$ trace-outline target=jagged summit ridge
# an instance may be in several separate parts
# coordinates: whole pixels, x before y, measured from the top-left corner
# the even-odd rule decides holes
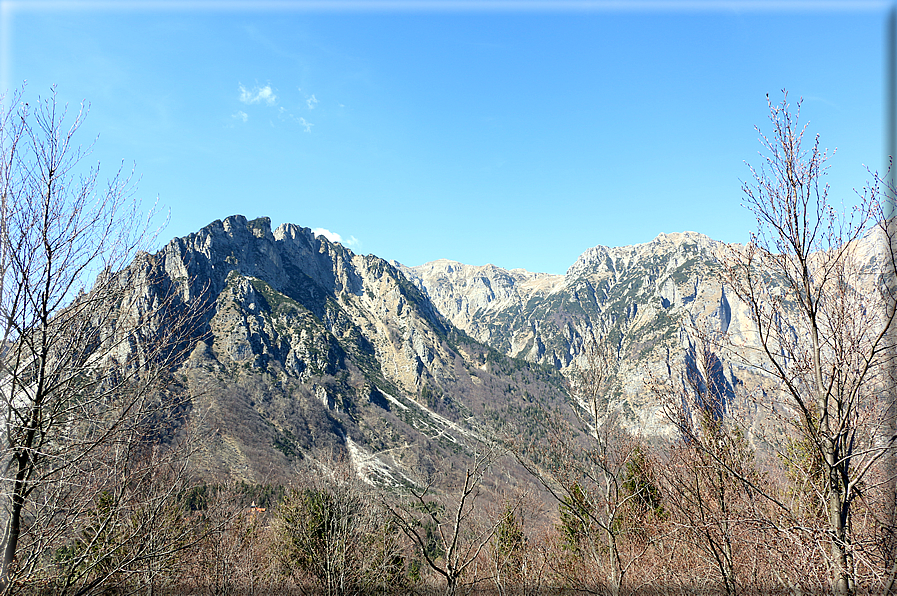
[[[619,326],[619,314],[631,319],[640,313],[646,317],[652,310],[667,311],[694,302],[709,282],[715,292],[722,292],[713,273],[725,245],[695,231],[658,235],[652,242],[622,247],[596,246],[585,251],[563,276],[517,270],[509,271],[491,265],[476,267],[442,259],[415,267],[400,266],[401,271],[422,289],[445,317],[475,337],[511,355],[551,364],[562,369],[573,363],[582,340],[581,334],[596,325],[603,328]],[[563,335],[566,339],[546,341],[545,335]],[[550,344],[562,344],[561,351],[549,349]]]
[[[680,250],[682,246],[694,245],[702,251],[711,253],[717,251],[723,244],[705,235],[696,232],[687,231],[671,233],[661,233],[649,242],[619,247],[609,247],[600,245],[590,248],[583,252],[568,270],[565,277],[571,280],[604,268],[614,272],[620,267],[628,267],[648,255],[655,255]]]
[[[401,270],[421,288],[445,317],[475,338],[504,353],[569,373],[586,364],[582,360],[584,344],[592,337],[611,343],[617,356],[608,397],[613,408],[625,412],[633,429],[648,435],[662,434],[667,424],[644,386],[652,376],[661,377],[682,363],[691,344],[691,324],[698,319],[724,332],[745,333],[751,324],[742,304],[732,302],[718,275],[726,245],[694,231],[659,235],[650,242],[620,247],[596,246],[583,252],[563,276],[504,270],[493,266],[474,267],[443,260]],[[728,369],[728,383],[734,384],[741,373]]]
[[[287,223],[272,231],[269,218],[250,219],[237,215],[213,222],[196,232],[171,241],[159,252],[140,261],[156,288],[134,284],[133,291],[149,295],[167,287],[184,302],[202,301],[208,308],[179,373],[195,397],[190,409],[208,437],[197,465],[202,474],[213,478],[234,477],[254,482],[287,478],[298,462],[323,450],[341,452],[352,462],[363,452],[378,465],[358,464],[359,475],[377,475],[384,483],[403,478],[430,458],[466,460],[472,435],[464,430],[488,411],[497,414],[536,400],[551,403],[563,397],[562,385],[541,371],[522,366],[474,341],[447,321],[417,287],[388,262],[374,255],[360,255],[305,228]]]
[[[208,283],[212,293],[216,293],[225,287],[229,272],[235,270],[242,274],[264,279],[276,287],[290,284],[292,270],[299,270],[323,288],[330,290],[350,289],[357,280],[350,278],[344,266],[346,259],[351,259],[351,252],[340,245],[331,243],[325,238],[315,236],[310,229],[284,223],[272,232],[269,218],[264,217],[249,221],[243,215],[235,215],[222,220],[216,220],[199,231],[182,238],[174,238],[162,251],[170,278],[178,280],[201,280]]]

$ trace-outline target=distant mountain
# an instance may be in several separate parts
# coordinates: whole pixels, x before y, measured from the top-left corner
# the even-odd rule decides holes
[[[689,232],[673,234],[662,234],[649,243],[617,248],[597,246],[583,253],[564,276],[532,273],[517,269],[509,271],[492,266],[474,267],[442,260],[415,267],[400,266],[400,270],[420,288],[443,315],[474,338],[488,344],[507,355],[550,366],[567,374],[582,365],[583,344],[591,337],[612,342],[619,367],[614,371],[610,394],[611,409],[620,409],[626,414],[630,428],[646,434],[661,434],[667,425],[653,396],[645,391],[644,383],[651,374],[661,378],[668,376],[672,367],[684,361],[690,345],[689,327],[699,315],[706,315],[709,324],[722,332],[750,327],[743,311],[733,304],[718,277],[723,245],[701,234]],[[728,386],[738,383],[738,373],[729,367],[725,372]]]
[[[631,431],[647,437],[669,436],[674,432],[654,394],[645,387],[654,380],[675,380],[694,362],[698,334],[716,333],[744,346],[757,346],[748,309],[723,284],[721,274],[726,255],[743,247],[726,245],[697,232],[659,234],[652,242],[615,248],[599,246],[586,250],[563,276],[533,273],[518,269],[508,271],[491,265],[477,267],[441,260],[414,267],[397,266],[432,302],[435,307],[457,327],[508,356],[552,367],[569,376],[585,365],[582,347],[592,338],[612,344],[616,362],[606,395],[608,410],[623,413],[623,422]],[[755,447],[765,448],[768,413],[758,408],[749,393],[773,391],[772,380],[755,367],[761,354],[746,350],[736,360],[719,351],[713,355],[719,360],[717,370],[698,374],[713,374],[721,391],[726,415],[739,417]],[[869,275],[861,292],[872,292],[884,268],[885,247],[882,239],[874,235],[860,240],[859,253]]]

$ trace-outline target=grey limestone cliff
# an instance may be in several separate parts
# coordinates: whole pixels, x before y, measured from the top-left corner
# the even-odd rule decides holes
[[[585,251],[563,276],[504,270],[494,266],[472,267],[443,260],[401,269],[449,320],[469,334],[508,355],[551,366],[571,377],[583,365],[584,345],[592,338],[612,344],[615,354],[612,378],[607,391],[609,410],[622,412],[630,430],[651,436],[668,434],[672,429],[655,396],[646,387],[650,381],[668,379],[684,366],[690,350],[694,351],[696,326],[734,335],[747,333],[751,327],[747,311],[720,282],[720,260],[729,248],[699,233],[661,234],[649,243],[615,248],[598,245]],[[751,370],[726,361],[723,384],[732,391]]]
[[[396,483],[436,462],[470,457],[475,440],[508,431],[539,433],[539,419],[556,409],[572,417],[574,405],[566,388],[588,364],[584,349],[593,339],[607,346],[612,356],[609,382],[603,388],[604,407],[633,432],[659,440],[674,433],[652,384],[660,382],[683,385],[706,333],[717,334],[748,348],[756,341],[748,311],[722,280],[723,261],[743,247],[726,245],[694,232],[661,234],[648,243],[616,248],[597,246],[584,252],[563,276],[440,260],[411,268],[370,255],[361,255],[289,223],[271,231],[270,220],[233,216],[171,242],[155,255],[142,255],[124,276],[145,302],[173,294],[181,304],[202,305],[203,319],[195,330],[178,372],[193,395],[191,415],[207,436],[199,468],[210,477],[232,476],[254,481],[287,477],[302,459],[326,451],[343,453],[368,480]],[[766,415],[751,397],[774,389],[769,376],[755,366],[749,349],[736,359],[719,346],[711,346],[715,365],[696,374],[712,376],[721,393],[721,414],[739,418],[755,445],[762,446]],[[871,237],[859,247],[873,285],[883,255]]]
[[[199,472],[210,477],[236,477],[255,482],[286,478],[301,460],[322,451],[343,453],[370,481],[403,482],[414,469],[425,468],[434,461],[468,457],[485,420],[502,420],[537,403],[563,403],[564,390],[559,378],[544,370],[500,355],[456,329],[407,278],[381,257],[359,255],[306,229],[288,223],[272,231],[267,217],[251,221],[234,215],[172,242],[133,266],[144,273],[134,292],[174,294],[181,304],[203,303],[204,314],[179,372],[193,395],[191,415],[207,437],[198,461]]]

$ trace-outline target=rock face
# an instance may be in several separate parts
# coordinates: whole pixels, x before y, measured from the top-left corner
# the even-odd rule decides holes
[[[471,266],[444,259],[412,268],[355,253],[290,223],[272,231],[267,217],[251,221],[235,215],[170,243],[156,255],[143,255],[129,278],[148,301],[157,295],[175,294],[182,303],[205,303],[205,316],[179,372],[195,395],[191,415],[209,438],[203,449],[200,470],[211,477],[231,476],[255,482],[286,479],[300,460],[323,450],[344,454],[368,480],[389,483],[407,482],[413,470],[471,457],[476,437],[487,437],[511,428],[518,433],[539,432],[538,419],[555,409],[570,417],[576,407],[563,376],[574,381],[587,364],[584,349],[593,338],[610,347],[612,370],[602,398],[608,412],[618,412],[623,425],[647,438],[669,437],[673,431],[650,384],[658,380],[684,383],[683,372],[695,359],[702,333],[721,333],[748,347],[754,342],[748,310],[724,285],[719,274],[727,251],[735,250],[698,233],[661,234],[649,243],[617,248],[598,246],[585,251],[563,276]],[[733,358],[715,352],[713,369],[698,372],[713,377],[724,395],[721,414],[740,418],[756,446],[761,448],[765,417],[743,391],[772,391],[771,381],[745,358]],[[860,247],[873,273],[884,256],[871,237]]]
[[[404,482],[409,470],[471,455],[474,438],[482,433],[482,420],[505,421],[511,413],[563,403],[563,386],[559,375],[498,354],[459,331],[438,312],[424,294],[389,263],[373,255],[361,256],[306,229],[288,223],[272,231],[267,217],[251,221],[234,215],[186,237],[172,240],[162,251],[141,261],[149,271],[141,279],[154,279],[153,288],[135,286],[134,291],[146,293],[173,292],[182,303],[204,301],[205,315],[179,371],[194,394],[191,415],[209,438],[202,447],[200,472],[214,478],[230,476],[254,482],[285,480],[301,459],[324,450],[349,457],[369,480],[390,483]]]
[[[552,367],[575,380],[577,371],[587,366],[583,347],[593,338],[612,347],[610,378],[605,395],[607,410],[621,413],[624,426],[646,437],[661,437],[673,433],[656,395],[647,388],[651,383],[664,380],[683,383],[682,376],[689,367],[694,371],[695,353],[707,335],[726,336],[731,344],[748,347],[736,356],[713,346],[714,371],[698,371],[703,377],[711,373],[721,391],[723,414],[739,418],[756,447],[763,449],[768,418],[748,395],[775,391],[770,377],[755,366],[762,361],[759,348],[748,309],[722,281],[723,262],[741,246],[727,246],[695,232],[661,234],[649,243],[615,248],[597,246],[584,252],[562,277],[517,270],[508,271],[492,266],[472,267],[448,261],[437,261],[414,267],[399,267],[447,318],[470,335],[509,356]],[[856,251],[865,273],[858,275],[860,295],[876,292],[886,255],[884,239],[874,234],[859,240]]]
[[[583,347],[590,338],[611,343],[614,353],[614,366],[607,396],[609,410],[620,411],[629,429],[647,436],[665,435],[672,431],[655,396],[645,389],[651,379],[666,379],[677,370],[682,370],[689,354],[695,352],[695,328],[737,336],[749,332],[751,325],[746,308],[732,297],[720,281],[719,272],[726,246],[696,232],[661,234],[649,243],[616,248],[597,246],[584,252],[563,276],[530,273],[522,270],[507,271],[493,266],[471,267],[444,260],[402,270],[449,320],[472,336],[509,356],[550,366],[570,376],[583,366]],[[721,369],[728,392],[755,372],[728,362]]]
[[[532,299],[538,300],[563,288],[564,276],[539,273],[531,273],[522,269],[506,270],[490,265],[477,267],[443,259],[412,268],[396,263],[400,271],[425,293],[439,312],[452,323],[472,336],[507,354],[520,355],[528,340],[525,335],[517,334],[509,335],[499,323],[502,313],[523,311]]]

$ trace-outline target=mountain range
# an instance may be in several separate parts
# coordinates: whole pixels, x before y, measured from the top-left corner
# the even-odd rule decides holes
[[[569,383],[586,364],[584,353],[592,338],[607,343],[613,356],[604,402],[630,431],[656,441],[674,433],[656,396],[646,386],[654,379],[672,379],[694,355],[697,327],[749,339],[751,326],[747,311],[726,289],[718,273],[730,247],[695,232],[661,234],[649,243],[616,248],[597,246],[584,252],[563,276],[440,260],[411,268],[373,255],[361,255],[297,225],[285,224],[272,231],[269,218],[250,220],[236,214],[168,244],[160,251],[141,260],[147,282],[131,289],[149,296],[165,290],[184,302],[205,301],[205,312],[177,373],[191,392],[190,419],[203,438],[195,469],[203,476],[256,482],[285,482],[306,458],[326,454],[348,458],[361,476],[374,483],[399,484],[473,457],[479,443],[508,433],[539,434],[541,422],[550,412],[573,418],[579,405]],[[741,417],[750,432],[764,422],[749,400],[735,398],[746,381],[763,384],[748,364],[723,360],[715,374],[728,397],[727,414]]]

